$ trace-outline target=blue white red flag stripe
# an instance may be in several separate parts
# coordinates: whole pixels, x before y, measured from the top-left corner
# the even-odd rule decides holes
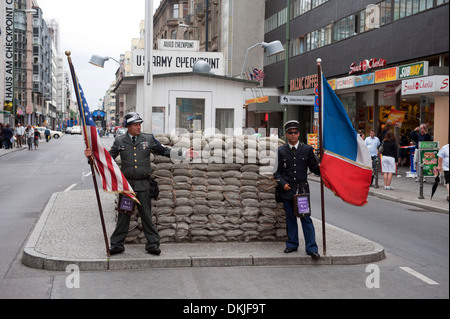
[[[84,95],[82,88],[77,79],[77,85],[79,93],[79,99],[83,105],[79,106],[86,144],[91,150],[93,154],[95,168],[100,177],[101,177],[103,190],[110,193],[120,193],[128,196],[138,203],[135,193],[123,174],[117,164],[102,144],[98,135],[96,125],[90,112],[89,107]]]
[[[322,76],[322,113],[323,121],[322,134],[324,155],[321,162],[321,175],[325,186],[331,190],[344,201],[350,204],[358,206],[363,206],[367,204],[367,200],[372,178],[372,162],[370,153],[364,142],[354,129],[345,109],[323,75]]]

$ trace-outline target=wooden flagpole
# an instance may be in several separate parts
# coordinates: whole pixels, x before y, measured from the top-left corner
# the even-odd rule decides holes
[[[319,113],[319,135],[320,155],[320,159],[322,162],[324,156],[323,141],[323,99],[322,66],[322,60],[318,58],[317,62],[318,72],[318,91]],[[327,254],[326,227],[325,213],[324,194],[324,184],[322,176],[321,179],[321,198],[322,220],[322,226],[323,248],[323,255],[326,256]]]
[[[83,118],[83,126],[85,142],[87,147],[90,148],[89,142],[87,136],[87,131],[84,110],[84,105],[83,107],[81,96],[79,92],[78,82],[72,62],[70,55],[71,55],[71,51],[66,51],[65,53],[67,57],[71,73],[75,91],[80,113]],[[89,161],[91,169],[94,184],[100,216],[106,248],[108,258],[111,257],[108,238],[107,233],[103,211],[99,193],[95,170],[94,165],[94,160],[92,157]]]

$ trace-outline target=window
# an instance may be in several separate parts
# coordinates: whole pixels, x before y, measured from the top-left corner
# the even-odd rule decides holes
[[[356,20],[357,15],[352,15],[347,17],[336,22],[334,26],[334,32],[333,41],[339,41],[355,35],[356,27]]]
[[[160,134],[165,133],[165,108],[163,107],[153,107],[152,120],[152,132],[155,134]]]
[[[180,17],[179,14],[179,4],[174,4],[173,7],[173,18],[178,19]]]
[[[217,109],[216,112],[216,129],[218,129],[221,133],[226,134],[228,128],[229,129],[233,129],[234,131],[234,109]]]
[[[202,132],[205,128],[205,99],[200,99],[178,98],[176,100],[177,109],[176,116],[176,128],[182,128],[186,129],[190,132]]]

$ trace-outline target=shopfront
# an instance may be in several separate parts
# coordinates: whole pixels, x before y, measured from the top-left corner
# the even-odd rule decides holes
[[[355,129],[368,135],[371,129],[375,129],[380,136],[386,127],[392,129],[397,127],[399,132],[407,133],[417,127],[421,123],[426,123],[431,135],[444,141],[448,141],[448,76],[433,75],[443,71],[439,67],[430,68],[427,61],[414,63],[398,66],[367,70],[373,72],[332,79],[329,79],[329,83],[335,91],[344,106]],[[352,63],[351,74],[361,70],[355,70]],[[443,115],[447,121],[442,121]]]

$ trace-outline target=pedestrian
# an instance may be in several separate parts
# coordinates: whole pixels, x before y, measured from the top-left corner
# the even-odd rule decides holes
[[[433,140],[430,134],[428,134],[427,129],[427,125],[425,124],[421,124],[421,125],[417,127],[410,133],[410,137],[412,141],[414,141],[416,145],[414,157],[415,169],[418,170],[418,164],[420,160],[420,157],[418,153],[419,143],[419,142],[426,141],[431,141]]]
[[[4,145],[3,132],[3,123],[0,122],[0,149],[2,149]]]
[[[449,201],[449,180],[450,182],[449,173],[449,144],[445,144],[441,149],[438,154],[438,166],[435,170],[435,174],[439,174],[442,169],[444,172],[445,182],[447,189],[447,201]]]
[[[162,156],[171,157],[172,150],[163,146],[155,138],[153,134],[146,134],[141,132],[141,125],[143,121],[138,113],[128,113],[124,119],[124,127],[128,128],[128,133],[116,138],[110,152],[113,159],[120,155],[122,161],[121,170],[132,188],[136,192],[137,198],[140,202],[138,206],[138,210],[142,223],[144,233],[147,240],[146,251],[151,254],[157,256],[161,254],[160,245],[160,237],[156,227],[152,222],[151,203],[151,199],[150,195],[151,189],[150,178],[152,171],[150,160],[151,153],[155,153]],[[111,243],[110,254],[115,255],[125,252],[124,244],[128,233],[131,215],[120,213],[118,219],[116,228],[111,237]],[[191,158],[196,157],[199,155],[191,149],[190,151],[174,153],[180,157],[185,156]],[[92,155],[92,151],[86,148],[85,154],[89,159]]]
[[[400,147],[399,155],[398,166],[401,167],[407,164],[408,154],[408,149],[401,147],[406,147],[410,145],[410,142],[408,138],[404,129],[402,129],[400,133]]]
[[[45,131],[45,136],[47,144],[51,139],[51,133],[48,127],[47,127]]]
[[[270,137],[273,138],[277,138],[277,139],[279,138],[278,133],[278,129],[273,129],[271,134]]]
[[[287,145],[281,146],[278,150],[278,168],[274,175],[280,189],[279,196],[283,201],[284,208],[286,215],[287,234],[288,238],[284,252],[287,254],[297,251],[299,246],[298,229],[298,222],[294,210],[294,195],[301,194],[310,193],[309,185],[307,179],[308,173],[308,169],[316,175],[320,175],[320,168],[318,160],[314,153],[313,147],[299,142],[300,132],[300,125],[298,121],[290,121],[285,124],[285,130],[288,141]],[[315,230],[313,222],[310,217],[301,218],[301,222],[306,246],[306,253],[314,259],[319,259],[318,247],[316,241]]]
[[[34,146],[36,151],[39,147],[39,141],[42,139],[40,133],[37,129],[34,129]]]
[[[382,161],[382,170],[384,174],[384,182],[386,190],[393,190],[393,187],[391,185],[393,174],[397,172],[398,149],[395,137],[393,132],[390,130],[386,132],[385,139],[383,140]]]
[[[380,141],[378,137],[375,136],[375,131],[371,129],[369,137],[368,136],[365,140],[365,144],[368,148],[373,161],[375,158],[376,160],[378,153],[378,149],[380,145]]]
[[[359,129],[358,134],[364,141],[366,138],[364,130],[360,130]]]
[[[4,144],[6,149],[12,149],[13,147],[11,140],[13,138],[14,134],[10,127],[10,124],[8,123],[3,127],[2,131],[2,135],[4,140]]]
[[[368,136],[365,140],[365,144],[368,148],[371,156],[372,162],[373,175],[372,178],[372,185],[375,176],[375,172],[377,167],[378,149],[380,146],[380,140],[375,135],[375,130],[371,130],[370,133],[369,138]]]
[[[27,128],[27,138],[28,150],[31,151],[33,150],[33,146],[35,133],[34,128],[30,125],[28,125]]]
[[[18,122],[16,130],[16,134],[17,144],[19,148],[22,148],[23,146],[23,137],[25,133],[25,129],[24,126],[22,126],[20,122],[19,124]]]

